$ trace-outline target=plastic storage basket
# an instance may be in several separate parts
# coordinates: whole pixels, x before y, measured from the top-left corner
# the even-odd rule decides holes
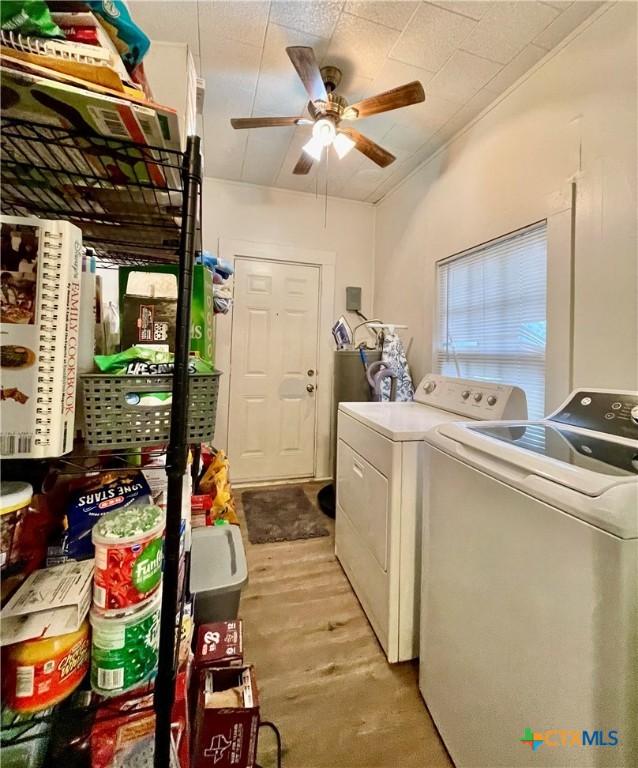
[[[137,402],[144,394],[172,392],[172,374],[139,377],[96,374],[83,374],[81,378],[82,385],[86,442],[91,450],[125,448],[134,445],[150,445],[168,442],[170,431],[171,403],[147,405]],[[195,443],[212,441],[214,436],[220,372],[189,375],[188,442]]]

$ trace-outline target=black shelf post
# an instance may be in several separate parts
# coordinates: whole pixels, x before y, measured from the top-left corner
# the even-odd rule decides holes
[[[166,461],[168,479],[166,528],[164,550],[164,569],[161,614],[158,673],[155,684],[154,705],[156,717],[154,768],[169,768],[171,749],[171,724],[176,668],[176,635],[175,622],[178,600],[179,561],[182,491],[183,477],[186,471],[189,446],[187,440],[187,424],[189,389],[188,369],[190,342],[190,315],[193,265],[201,180],[200,137],[191,135],[187,140],[187,147],[182,170],[183,185],[182,228],[179,255],[180,273],[179,278],[170,437]]]

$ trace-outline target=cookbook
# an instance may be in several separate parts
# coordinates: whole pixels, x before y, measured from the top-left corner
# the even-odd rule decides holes
[[[1,375],[0,398],[0,458],[51,458],[69,452],[73,445],[80,309],[80,287],[83,253],[81,231],[69,222],[1,215],[0,361]]]

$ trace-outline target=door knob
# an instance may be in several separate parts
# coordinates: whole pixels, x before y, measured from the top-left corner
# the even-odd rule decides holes
[[[308,369],[307,373],[308,377],[312,377],[315,373],[316,372],[312,369]]]
[[[314,392],[315,388],[316,387],[312,384],[308,384],[306,387],[306,390],[310,393]]]

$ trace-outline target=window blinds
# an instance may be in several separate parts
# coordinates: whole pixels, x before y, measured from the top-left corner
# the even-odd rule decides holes
[[[546,323],[546,221],[439,263],[438,268],[438,324],[435,342],[435,370],[446,375],[487,380],[517,385],[526,392],[529,418],[543,418],[544,414]]]

